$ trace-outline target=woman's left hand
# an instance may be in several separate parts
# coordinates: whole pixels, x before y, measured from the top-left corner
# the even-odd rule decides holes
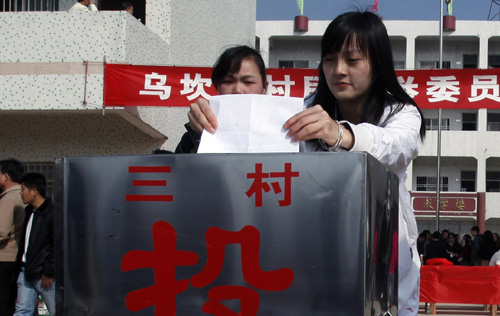
[[[291,137],[292,141],[303,141],[313,139],[322,139],[328,144],[332,145],[336,143],[338,139],[338,126],[335,120],[333,120],[325,110],[318,104],[302,111],[296,114],[286,121],[282,128],[288,129],[287,136]]]

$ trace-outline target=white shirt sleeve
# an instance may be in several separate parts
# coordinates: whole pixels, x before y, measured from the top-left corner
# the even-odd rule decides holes
[[[67,11],[70,12],[90,12],[88,11],[96,12],[98,11],[97,7],[93,4],[90,4],[88,7],[78,2],[77,2]]]
[[[368,123],[354,124],[348,123],[354,135],[354,145],[350,151],[360,152],[362,151],[367,152],[375,157],[392,171],[397,173],[405,170],[413,159],[417,157],[418,153],[418,143],[421,121],[421,117],[416,107],[410,105],[406,105],[396,114],[386,121],[385,121],[390,111],[390,107],[386,107],[385,111],[381,119],[383,126],[378,126]]]
[[[497,251],[492,257],[490,260],[489,265],[490,266],[500,265],[500,251]]]

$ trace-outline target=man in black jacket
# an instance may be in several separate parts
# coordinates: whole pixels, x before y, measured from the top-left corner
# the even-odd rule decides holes
[[[441,234],[439,231],[435,231],[432,235],[432,239],[430,243],[427,245],[425,258],[426,262],[430,259],[439,258],[447,258],[448,256],[445,244],[442,243],[441,238]]]
[[[25,234],[22,234],[21,241],[19,247],[18,259],[22,264],[22,268],[18,278],[18,299],[14,316],[32,316],[35,310],[37,305],[38,295],[42,295],[51,316],[56,316],[55,305],[55,278],[54,229],[54,207],[50,200],[46,198],[46,182],[44,176],[38,173],[27,173],[21,179],[21,196],[24,203],[28,204],[25,210]]]

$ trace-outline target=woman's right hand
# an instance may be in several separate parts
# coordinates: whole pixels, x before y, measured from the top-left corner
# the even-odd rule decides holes
[[[218,125],[218,122],[213,112],[210,107],[208,100],[202,98],[198,98],[195,103],[190,104],[190,110],[188,113],[189,123],[191,128],[201,134],[203,130],[205,130],[213,135]]]

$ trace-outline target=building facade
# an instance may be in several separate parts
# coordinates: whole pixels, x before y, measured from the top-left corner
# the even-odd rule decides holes
[[[211,66],[225,47],[237,44],[254,45],[261,51],[268,68],[315,68],[319,65],[321,37],[330,21],[309,21],[308,31],[295,32],[293,21],[256,21],[256,0],[233,1],[225,0],[164,1],[160,0],[136,1],[144,12],[141,21],[123,11],[106,11],[70,14],[66,11],[74,2],[69,0],[6,1],[0,4],[0,128],[2,157],[15,157],[26,163],[29,170],[44,172],[53,185],[53,162],[58,157],[73,156],[148,154],[158,148],[173,150],[184,132],[187,108],[131,107],[103,108],[103,62],[146,65],[193,66]],[[441,199],[445,206],[454,205],[455,211],[444,212],[440,218],[440,228],[467,234],[474,224],[493,231],[500,231],[500,110],[478,108],[464,110],[452,109],[442,110],[441,157]],[[483,69],[500,67],[500,21],[457,21],[455,30],[443,33],[443,67],[453,69],[474,68]],[[420,69],[437,68],[439,59],[439,21],[384,21],[390,36],[396,69]],[[408,186],[415,201],[423,201],[423,209],[415,209],[420,229],[436,230],[435,209],[437,174],[438,110],[424,110],[428,130],[425,142],[420,144],[419,156],[408,170]],[[100,8],[106,8],[106,0],[101,0]]]
[[[441,183],[439,229],[446,229],[461,234],[470,233],[470,227],[477,224],[484,230],[500,231],[500,110],[479,108],[475,109],[452,109],[442,110],[441,117],[442,122],[440,171]],[[299,32],[294,30],[294,21],[258,21],[256,30],[257,42],[268,66],[272,68],[290,67],[301,68],[317,68],[320,61],[320,44],[323,33],[330,21],[309,21],[308,30]],[[471,68],[484,69],[500,67],[500,21],[456,21],[455,30],[443,32],[443,68],[458,69]],[[427,229],[433,231],[437,229],[436,214],[436,199],[438,136],[438,109],[423,110],[427,126],[427,135],[425,141],[419,145],[419,157],[413,162],[408,171],[407,187],[411,190],[415,211],[420,230]],[[395,69],[407,70],[439,68],[440,48],[439,21],[384,21],[391,40]]]
[[[1,157],[14,157],[26,163],[28,169],[44,172],[52,187],[54,182],[53,167],[55,159],[66,156],[120,155],[147,154],[158,148],[174,150],[184,131],[183,125],[187,122],[187,107],[125,107],[103,108],[103,62],[142,65],[197,66],[211,67],[224,48],[233,44],[254,44],[256,5],[255,0],[214,0],[174,1],[154,0],[142,1],[146,19],[142,22],[125,11],[110,11],[68,13],[67,11],[76,0],[5,0],[0,3],[0,139]],[[101,9],[111,0],[99,0]]]

